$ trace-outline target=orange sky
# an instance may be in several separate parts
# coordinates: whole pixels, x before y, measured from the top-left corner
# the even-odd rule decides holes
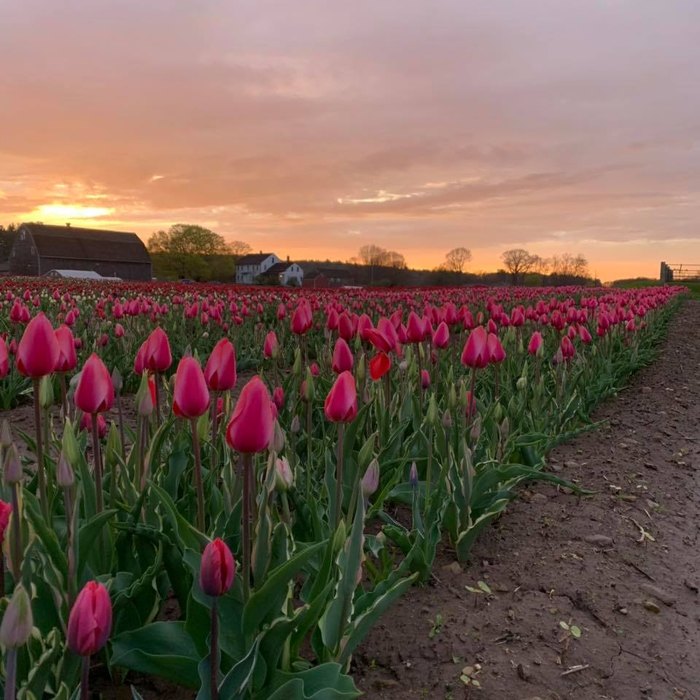
[[[660,261],[700,263],[700,90],[696,89],[700,62],[700,3],[688,1],[462,0],[377,0],[339,3],[322,0],[212,0],[88,1],[4,0],[0,12],[0,223],[28,220],[134,230],[146,239],[151,232],[178,222],[196,223],[282,256],[346,259],[368,242],[402,252],[412,267],[435,267],[452,247],[465,246],[474,252],[470,270],[496,269],[502,251],[519,246],[545,257],[566,251],[585,254],[598,277],[657,276]]]

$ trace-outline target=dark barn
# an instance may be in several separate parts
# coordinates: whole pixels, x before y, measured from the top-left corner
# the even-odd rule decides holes
[[[54,269],[67,270],[92,270],[106,277],[116,277],[127,280],[152,280],[151,260],[144,244],[135,233],[108,231],[74,227],[37,224],[22,224],[19,228],[9,257],[9,271],[11,275],[40,276]]]

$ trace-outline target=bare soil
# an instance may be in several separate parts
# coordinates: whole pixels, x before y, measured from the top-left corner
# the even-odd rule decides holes
[[[525,492],[477,544],[472,563],[462,570],[446,548],[441,552],[432,584],[411,590],[381,621],[355,656],[353,674],[369,700],[477,698],[484,700],[551,700],[574,698],[583,700],[700,699],[700,558],[697,553],[700,518],[700,301],[687,301],[671,323],[668,338],[655,363],[633,376],[629,386],[599,408],[594,417],[603,426],[551,451],[550,468],[596,492],[594,496],[579,498],[543,484]],[[476,588],[482,580],[493,593],[471,593],[465,586]],[[561,622],[580,628],[578,639],[563,629]]]

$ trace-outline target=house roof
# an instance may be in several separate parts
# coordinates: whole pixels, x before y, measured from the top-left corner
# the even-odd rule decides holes
[[[260,253],[258,254],[248,254],[238,258],[237,263],[238,266],[243,265],[255,265],[260,264],[270,256],[274,255],[274,253]]]
[[[117,277],[106,277],[92,270],[59,269],[54,269],[47,272],[44,276],[56,276],[65,278],[84,279],[94,280],[113,281],[121,279]]]
[[[39,224],[22,224],[18,231],[20,235],[23,229],[30,233],[40,256],[46,258],[73,260],[120,262],[150,264],[150,257],[143,242],[135,233],[99,230],[76,227],[58,226]]]
[[[280,262],[273,265],[269,268],[262,274],[266,276],[270,275],[271,276],[282,274],[294,264],[296,264],[292,262]]]

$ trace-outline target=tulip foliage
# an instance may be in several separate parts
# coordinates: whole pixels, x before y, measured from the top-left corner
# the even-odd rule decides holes
[[[353,653],[377,619],[410,587],[429,579],[437,550],[443,544],[464,562],[480,532],[503,512],[523,481],[546,480],[582,490],[545,470],[547,449],[586,426],[593,406],[651,358],[682,289],[669,287],[619,291],[580,288],[542,289],[296,290],[178,285],[107,284],[5,280],[0,288],[0,404],[34,403],[34,430],[26,433],[6,420],[0,430],[3,474],[0,507],[0,538],[6,540],[0,573],[5,697],[70,699],[80,686],[84,698],[95,675],[129,684],[136,673],[157,676],[198,691],[198,698],[351,698],[360,695],[348,673]]]

